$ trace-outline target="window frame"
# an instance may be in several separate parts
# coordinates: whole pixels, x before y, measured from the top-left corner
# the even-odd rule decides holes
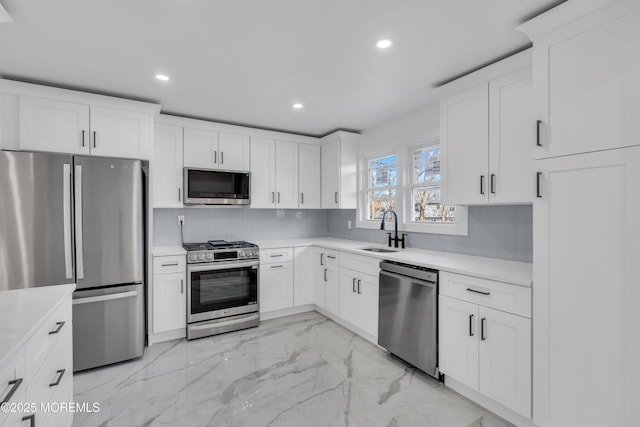
[[[358,200],[356,216],[356,227],[366,229],[380,229],[380,220],[367,220],[368,204],[367,195],[369,190],[368,183],[368,164],[370,160],[391,155],[397,155],[397,161],[396,212],[398,216],[398,231],[408,232],[468,236],[468,207],[456,205],[456,221],[452,223],[418,223],[411,221],[413,197],[411,189],[422,184],[412,184],[411,175],[413,171],[410,167],[413,151],[418,148],[439,145],[440,140],[439,136],[421,133],[407,137],[403,140],[390,141],[384,144],[384,148],[378,145],[360,153],[358,164]],[[385,220],[385,230],[393,230],[394,220]]]

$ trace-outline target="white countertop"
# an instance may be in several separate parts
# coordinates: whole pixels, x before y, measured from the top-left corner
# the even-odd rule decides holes
[[[185,249],[179,245],[172,245],[168,246],[152,246],[152,256],[168,256],[185,255],[186,253]]]
[[[383,259],[407,263],[450,272],[509,283],[521,286],[531,287],[533,280],[533,267],[531,263],[518,262],[420,249],[400,249],[396,252],[390,253],[378,253],[361,250],[370,247],[386,248],[387,246],[374,243],[332,238],[303,238],[301,239],[290,239],[254,241],[261,249],[306,246],[318,246]]]
[[[76,286],[75,284],[49,286],[3,291],[0,292],[0,366],[4,366],[9,360],[28,340],[31,336],[41,325],[47,316],[60,306],[64,301],[71,298]]]

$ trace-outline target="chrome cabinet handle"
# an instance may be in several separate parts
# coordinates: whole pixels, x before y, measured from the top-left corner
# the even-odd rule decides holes
[[[490,295],[490,292],[479,291],[471,288],[470,288],[465,289],[469,292],[471,292],[484,295],[486,296]]]
[[[213,163],[216,164],[217,162],[217,151],[214,150],[212,153],[213,153]]]
[[[352,292],[355,293],[356,291],[355,287],[356,283],[356,278],[354,277],[352,281]]]
[[[495,174],[491,174],[490,177],[490,192],[491,194],[495,194],[495,179],[496,175]]]
[[[323,266],[324,266],[324,262],[323,257],[324,257],[324,253],[321,253],[320,256],[320,265]]]
[[[541,136],[541,128],[542,122],[541,120],[537,120],[536,123],[536,146],[541,147],[542,147]]]
[[[327,279],[327,269],[324,269],[324,280],[326,283]]]
[[[179,265],[178,264],[178,262],[174,262],[176,263],[171,263],[161,264],[162,267],[175,266]]]
[[[182,189],[178,188],[178,201],[181,201],[181,190]]]
[[[272,196],[272,203],[275,203],[275,192],[271,192]]]
[[[486,340],[485,331],[485,324],[486,318],[482,318],[481,321],[481,339],[482,341]]]
[[[49,387],[54,387],[59,385],[63,377],[66,370],[67,369],[62,369],[60,370],[59,370],[55,373],[58,375],[57,379],[53,382],[49,384]]]
[[[31,427],[35,427],[35,414],[32,414],[25,416],[20,420],[23,422],[28,420],[30,422],[29,425]]]
[[[272,258],[282,257],[285,255],[281,254],[274,254],[269,256]]]
[[[220,164],[223,164],[224,162],[224,154],[222,151],[220,152],[221,158]]]
[[[277,192],[277,203],[280,203],[280,192]]]
[[[361,279],[358,279],[357,284],[357,293],[360,294],[361,294],[361,290],[359,289],[361,289],[360,285],[361,283]]]
[[[97,132],[95,131],[93,131],[93,148],[97,148]]]
[[[483,195],[485,194],[484,187],[484,183],[485,177],[486,176],[482,175],[480,177],[480,194]]]
[[[269,268],[273,269],[284,268],[284,265],[274,265]]]
[[[335,192],[334,197],[335,202],[336,204],[340,203],[338,201],[338,192]]]
[[[336,256],[332,255],[327,255],[328,258],[332,259],[336,259]]]
[[[181,279],[181,294],[184,294],[184,281],[185,280]]]
[[[82,130],[82,139],[81,144],[82,142],[82,147],[85,147],[86,146],[85,139],[85,130]]]
[[[541,178],[542,172],[537,172],[536,175],[536,197],[538,198],[542,198],[541,189]]]
[[[53,330],[49,331],[49,335],[51,335],[59,333],[65,323],[65,321],[60,321],[62,322],[56,322],[56,325]]]
[[[472,325],[473,323],[473,319],[474,315],[472,314],[470,314],[469,317],[469,335],[470,337],[474,336],[473,331]]]
[[[8,385],[12,386],[8,393],[7,394],[4,398],[1,403],[2,404],[9,402],[12,397],[15,393],[23,381],[23,379],[21,378],[19,379],[12,380],[8,382]]]
[[[304,193],[301,193],[301,204],[304,204]]]

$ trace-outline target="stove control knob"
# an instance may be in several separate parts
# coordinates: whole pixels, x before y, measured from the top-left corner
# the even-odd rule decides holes
[[[197,260],[197,255],[195,254],[191,254],[189,257],[191,261],[193,261]]]
[[[203,254],[199,254],[198,257],[198,259],[202,261],[203,260],[205,259],[205,255]]]
[[[207,260],[212,260],[213,258],[213,254],[211,253],[207,253],[206,256]]]

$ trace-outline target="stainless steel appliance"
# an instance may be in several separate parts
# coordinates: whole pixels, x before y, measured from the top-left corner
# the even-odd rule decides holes
[[[185,193],[184,202],[190,205],[203,204],[226,205],[246,205],[250,204],[250,172],[243,172],[205,169],[188,168],[184,168],[184,189]]]
[[[257,246],[248,242],[210,241],[206,243],[193,243],[183,245],[187,252],[187,305],[187,338],[192,339],[258,326],[260,321],[258,300],[259,288],[258,276],[259,250]]]
[[[380,265],[379,284],[379,315],[378,344],[405,361],[415,366],[431,376],[438,377],[437,330],[437,318],[438,272],[430,269],[389,261],[382,261]]]
[[[144,348],[144,311],[143,188],[141,162],[137,160],[116,159],[55,154],[1,151],[0,159],[0,288],[20,288],[72,283],[77,283],[73,304],[74,372],[141,356]]]

